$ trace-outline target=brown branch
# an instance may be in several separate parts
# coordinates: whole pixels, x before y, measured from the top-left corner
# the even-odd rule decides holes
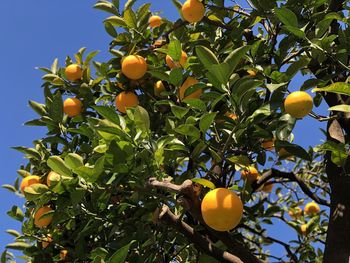
[[[187,224],[181,220],[176,215],[171,212],[168,206],[164,205],[159,215],[159,221],[163,222],[177,229],[181,233],[200,250],[209,255],[217,259],[221,262],[240,263],[245,263],[237,257],[226,251],[220,249],[215,246],[210,240],[199,233]]]
[[[290,59],[291,61],[292,59],[297,57],[302,54],[305,50],[306,49],[303,48],[299,49],[299,50],[292,53],[287,57],[283,60],[281,66],[283,66],[285,64],[289,63]]]
[[[262,175],[259,179],[252,184],[252,186],[253,192],[260,188],[260,187],[270,179],[275,178],[285,178],[298,183],[303,192],[316,202],[323,205],[328,206],[330,206],[329,202],[319,197],[314,193],[313,193],[302,179],[292,172],[283,172],[275,169],[271,169],[262,174]]]
[[[233,9],[235,8],[233,7],[228,7],[212,5],[207,4],[206,7],[222,10],[226,10],[232,12],[248,17],[250,17],[250,14],[244,11],[243,12],[241,7],[238,8],[242,10]]]

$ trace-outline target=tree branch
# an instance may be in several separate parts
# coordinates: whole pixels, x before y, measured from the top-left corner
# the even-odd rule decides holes
[[[176,215],[171,212],[168,206],[164,205],[159,215],[159,220],[177,229],[181,233],[200,250],[209,255],[217,259],[221,262],[240,263],[245,263],[237,257],[226,251],[222,250],[218,248],[207,238],[206,238],[180,219]]]
[[[328,206],[330,206],[329,201],[323,199],[319,197],[309,189],[309,188],[302,179],[292,172],[283,172],[275,169],[271,169],[262,174],[262,175],[259,179],[252,184],[252,186],[253,192],[260,188],[260,187],[270,179],[275,178],[285,178],[298,183],[303,192],[316,202],[323,205]]]

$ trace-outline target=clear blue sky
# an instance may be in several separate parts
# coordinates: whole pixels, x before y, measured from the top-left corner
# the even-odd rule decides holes
[[[0,12],[0,25],[1,39],[0,46],[2,53],[0,63],[2,99],[0,110],[2,114],[2,122],[0,132],[0,162],[2,168],[0,172],[0,184],[12,184],[17,176],[16,171],[20,165],[26,163],[23,155],[11,149],[10,146],[32,146],[31,142],[45,135],[45,130],[35,127],[22,126],[24,122],[36,117],[35,113],[28,107],[28,99],[43,102],[42,90],[40,86],[42,73],[34,68],[38,66],[50,66],[53,60],[57,57],[62,67],[65,55],[71,55],[84,45],[89,51],[96,50],[102,50],[101,54],[97,56],[96,60],[102,60],[108,56],[106,51],[111,38],[105,33],[102,21],[108,14],[92,8],[95,0],[38,0],[32,1],[22,0],[2,1]],[[13,204],[22,205],[24,200],[1,188],[0,193],[1,204],[0,209],[0,252],[6,244],[12,241],[12,237],[3,231],[10,228],[19,230],[20,224],[11,219],[6,214]],[[308,116],[303,122],[299,122],[295,131],[296,138],[295,142],[305,146],[314,145],[320,142],[321,134],[318,129],[320,124]],[[159,11],[170,20],[175,20],[179,17],[170,0],[165,1],[149,0],[152,4],[151,11]],[[296,90],[302,81],[299,77],[293,84]],[[281,228],[271,231],[281,237]],[[323,106],[322,111],[316,109],[315,111],[322,114],[327,114]]]

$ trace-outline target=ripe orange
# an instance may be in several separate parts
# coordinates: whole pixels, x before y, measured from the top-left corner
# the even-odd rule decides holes
[[[270,139],[272,140],[267,140],[262,142],[261,144],[262,148],[263,148],[268,151],[272,151],[274,148],[274,139]]]
[[[63,107],[64,113],[68,115],[70,117],[74,117],[80,115],[82,111],[83,105],[81,101],[77,98],[67,98],[64,102]]]
[[[67,66],[65,70],[65,73],[68,80],[73,82],[76,81],[80,80],[82,78],[83,74],[82,68],[78,65],[76,64],[72,64],[68,66]]]
[[[149,26],[152,28],[159,27],[162,23],[162,18],[160,16],[154,15],[150,17],[149,22]]]
[[[121,69],[123,74],[130,79],[135,80],[142,78],[145,74],[147,70],[147,65],[146,61],[142,56],[136,55],[130,55],[125,57],[122,61],[122,69]]]
[[[176,68],[182,66],[180,67],[184,67],[186,64],[188,56],[187,55],[183,50],[181,53],[181,57],[179,62],[173,60],[171,56],[168,55],[167,54],[165,59],[166,63],[170,69]]]
[[[67,256],[68,252],[67,250],[61,250],[60,253],[60,259],[61,261],[65,260],[66,256]]]
[[[262,192],[263,191],[267,193],[271,193],[273,188],[274,184],[270,183],[268,184],[264,184],[262,188]]]
[[[119,93],[115,100],[115,103],[117,110],[123,113],[126,113],[126,109],[130,107],[135,107],[140,103],[136,94],[130,91],[124,91],[120,93]]]
[[[40,183],[40,177],[35,175],[31,175],[26,177],[22,180],[20,187],[21,192],[24,193],[24,189],[28,186],[33,185],[31,184],[36,184]]]
[[[258,179],[259,174],[258,170],[253,166],[248,166],[248,167],[241,171],[241,177],[243,180],[247,180],[250,184],[251,183]]]
[[[307,228],[307,224],[303,224],[300,226],[300,230],[302,234],[302,235],[306,235],[308,230]]]
[[[48,247],[53,240],[50,234],[48,234],[47,237],[44,238],[41,244],[42,246],[42,248],[44,248]]]
[[[247,73],[250,75],[248,76],[255,77],[257,74],[255,70],[247,70]]]
[[[226,112],[225,115],[226,116],[230,118],[235,121],[238,119],[238,116],[235,114],[228,112]]]
[[[179,90],[179,96],[180,100],[186,99],[189,98],[199,98],[203,91],[201,90],[203,89],[199,89],[195,91],[189,95],[185,97],[184,98],[185,92],[190,86],[191,86],[198,83],[198,80],[192,77],[188,77],[182,85]]]
[[[295,91],[297,92],[293,92],[287,96],[284,102],[284,106],[286,113],[290,114],[292,117],[297,118],[302,118],[310,113],[313,107],[313,100],[311,96],[307,93],[303,91]]]
[[[40,208],[39,208],[37,212],[35,213],[34,218],[34,223],[37,227],[42,228],[48,226],[52,221],[52,215],[49,216],[44,218],[41,218],[41,216],[51,211],[53,211],[53,209],[48,206],[44,206]]]
[[[318,204],[312,201],[312,202],[307,203],[304,209],[305,214],[308,215],[312,216],[318,214],[320,212],[320,208]]]
[[[303,212],[301,208],[299,207],[293,207],[295,208],[291,208],[288,212],[289,216],[294,219],[297,219],[301,217]]]
[[[50,188],[51,184],[51,181],[55,181],[56,182],[60,180],[61,176],[61,175],[53,171],[51,171],[48,175],[46,179],[46,183],[48,187],[49,186]]]
[[[160,96],[161,92],[165,91],[165,88],[163,82],[160,80],[156,82],[154,86],[154,93],[156,96]]]
[[[225,188],[217,188],[207,193],[203,199],[201,205],[201,210],[204,222],[210,227],[218,231],[227,231],[232,229],[238,225],[242,218],[243,212],[243,205],[239,197],[233,192]]]
[[[182,6],[182,13],[183,17],[186,21],[190,23],[194,23],[200,21],[204,16],[205,12],[205,8],[203,4],[197,0],[187,0]]]

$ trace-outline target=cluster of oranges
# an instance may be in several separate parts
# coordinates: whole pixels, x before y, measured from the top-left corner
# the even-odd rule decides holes
[[[306,204],[303,211],[300,207],[294,207],[289,210],[288,213],[291,218],[295,220],[300,219],[303,215],[312,217],[320,213],[320,208],[318,204],[313,201]],[[309,225],[305,223],[300,226],[300,231],[303,235],[307,235],[309,231],[308,226]]]

